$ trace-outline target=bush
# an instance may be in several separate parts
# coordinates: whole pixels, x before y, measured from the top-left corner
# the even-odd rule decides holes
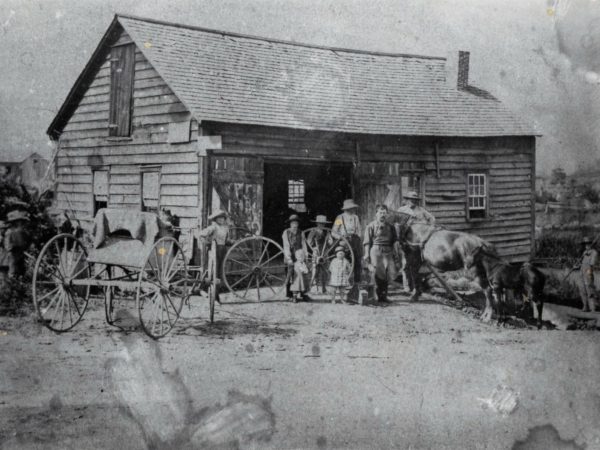
[[[576,228],[564,230],[550,229],[546,229],[536,238],[535,245],[535,258],[542,259],[553,259],[559,265],[565,267],[571,267],[577,263],[580,259],[583,251],[581,241],[584,236],[594,236],[598,231],[590,226],[581,226]]]

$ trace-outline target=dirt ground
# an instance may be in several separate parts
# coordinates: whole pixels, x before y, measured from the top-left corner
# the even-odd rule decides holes
[[[139,331],[123,331],[105,324],[101,299],[95,299],[83,320],[72,331],[58,335],[38,325],[34,319],[0,319],[0,441],[3,449],[166,448],[381,448],[600,449],[600,333],[592,331],[565,331],[506,328],[480,322],[476,317],[432,299],[410,304],[407,297],[397,294],[388,307],[331,304],[324,301],[294,304],[285,302],[218,306],[215,325],[207,323],[207,306],[196,301],[193,309],[186,309],[174,332],[156,343]]]

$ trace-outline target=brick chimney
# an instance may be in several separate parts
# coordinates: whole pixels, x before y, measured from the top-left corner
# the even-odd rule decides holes
[[[469,79],[469,66],[470,52],[466,51],[458,51],[458,62],[457,85],[457,89],[461,90],[467,88]]]

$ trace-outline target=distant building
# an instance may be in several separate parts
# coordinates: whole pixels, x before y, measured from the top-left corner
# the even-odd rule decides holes
[[[17,159],[0,161],[0,176],[9,177],[14,179],[28,187],[30,187],[39,189],[46,172],[49,164],[48,160],[35,151],[34,153],[21,160],[15,160]]]

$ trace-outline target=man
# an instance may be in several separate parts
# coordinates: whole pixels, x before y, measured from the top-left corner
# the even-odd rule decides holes
[[[299,230],[300,217],[296,214],[292,214],[287,221],[289,224],[289,228],[285,229],[282,235],[283,248],[284,252],[284,261],[287,266],[286,295],[287,299],[292,299],[291,285],[293,280],[294,268],[294,264],[296,261],[296,250],[303,250],[305,257],[307,254],[307,245],[303,233]],[[302,300],[309,301],[311,300],[309,296],[303,293]]]
[[[25,273],[25,252],[30,245],[29,238],[25,229],[25,223],[29,221],[28,215],[25,211],[16,210],[8,213],[6,222],[9,224],[9,228],[5,235],[4,243],[4,247],[8,255],[8,278],[22,277]]]
[[[585,247],[582,257],[581,270],[583,281],[581,290],[581,294],[583,305],[582,311],[590,311],[594,312],[596,310],[597,294],[594,281],[594,272],[598,263],[598,252],[593,248],[592,241],[589,237],[585,237],[582,241]]]
[[[388,210],[387,205],[376,205],[376,219],[368,224],[365,230],[364,241],[364,260],[366,264],[371,264],[375,269],[376,295],[379,302],[387,302],[388,285],[395,277],[395,267],[393,255],[393,245],[397,238],[396,231],[394,227],[386,221]]]
[[[333,243],[333,239],[330,232],[326,229],[326,225],[330,223],[325,215],[318,215],[312,222],[316,223],[316,227],[311,230],[306,239],[307,245],[311,248],[312,260],[312,278],[317,286],[317,292],[320,285],[324,294],[328,281],[327,267],[325,265],[325,254],[330,250]]]
[[[404,292],[410,292],[415,290],[417,281],[418,273],[421,263],[421,256],[419,248],[413,248],[405,244],[402,248],[402,273]],[[425,209],[419,205],[420,201],[419,195],[414,191],[410,191],[403,195],[406,200],[406,204],[399,209],[398,212],[410,216],[405,226],[416,224],[436,225],[434,216]],[[400,241],[403,237],[399,236]]]
[[[227,252],[227,246],[234,244],[229,237],[229,230],[230,228],[227,222],[228,213],[219,209],[218,209],[207,218],[211,221],[210,225],[199,231],[198,235],[200,239],[204,239],[210,246],[214,240],[216,247],[216,264],[217,276],[219,279],[220,283],[218,287],[216,298],[220,304],[220,293],[225,290],[224,284],[223,265],[223,261]]]
[[[406,199],[406,204],[399,209],[398,212],[412,216],[408,224],[409,225],[420,223],[430,225],[435,225],[435,217],[424,208],[420,206],[420,196],[414,191],[409,191],[402,197]]]
[[[361,263],[362,255],[362,242],[361,238],[362,232],[360,221],[357,213],[359,205],[355,203],[353,199],[345,199],[342,208],[343,213],[336,217],[331,233],[334,239],[345,238],[349,243],[354,256],[354,264],[353,275],[355,283],[349,296],[357,298],[358,294],[357,286],[361,279],[361,275],[362,267]]]

